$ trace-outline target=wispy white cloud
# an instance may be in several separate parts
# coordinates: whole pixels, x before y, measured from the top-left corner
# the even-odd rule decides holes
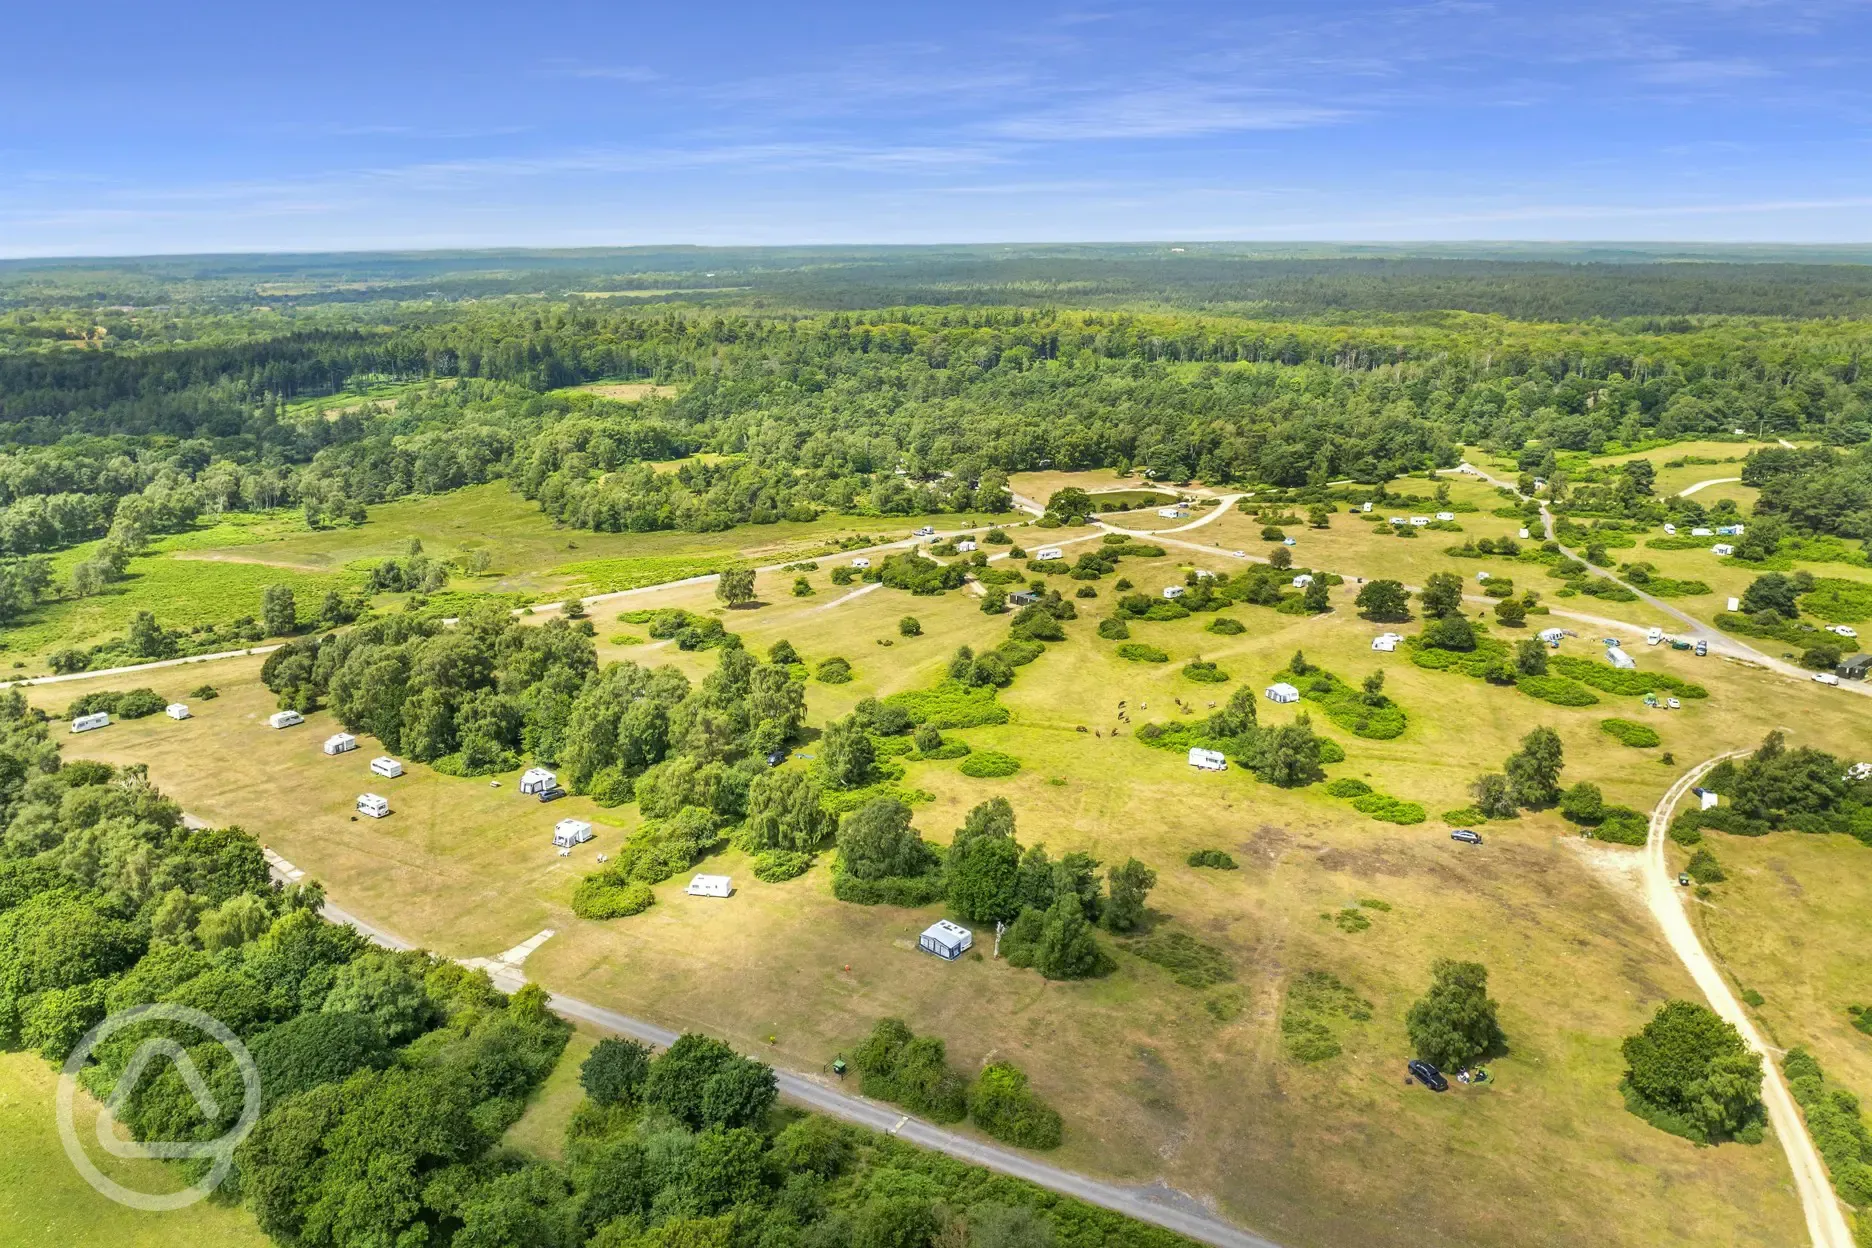
[[[1202,86],[1178,85],[1133,91],[1006,117],[988,124],[987,131],[1010,138],[1040,141],[1193,137],[1245,131],[1289,130],[1331,124],[1353,116],[1352,110],[1341,107],[1243,97]]]

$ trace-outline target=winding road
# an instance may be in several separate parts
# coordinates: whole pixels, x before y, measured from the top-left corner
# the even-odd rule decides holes
[[[812,1075],[775,1068],[778,1091],[788,1100],[841,1119],[1166,1229],[1216,1248],[1281,1248],[1277,1243],[1228,1223],[1191,1197],[1161,1184],[1139,1186],[1111,1183],[1048,1164],[1028,1154],[1008,1150],[909,1116],[895,1107],[845,1092]],[[561,1016],[665,1049],[675,1042],[678,1032],[577,998],[550,993],[549,1005]],[[321,913],[331,922],[349,925],[380,947],[398,951],[414,948],[411,943],[348,912],[327,899]],[[306,874],[269,849],[265,854],[274,877],[283,883],[298,883]],[[496,985],[510,993],[521,987],[520,973],[505,968]],[[201,821],[185,814],[190,826],[204,826]]]
[[[1665,843],[1674,808],[1698,781],[1721,761],[1749,753],[1737,749],[1710,758],[1680,776],[1652,811],[1644,859],[1644,900],[1672,948],[1717,1014],[1735,1026],[1747,1045],[1764,1059],[1762,1095],[1772,1129],[1784,1148],[1803,1207],[1813,1248],[1853,1248],[1854,1241],[1821,1159],[1771,1051],[1716,966],[1702,946],[1685,908],[1685,890],[1675,884],[1666,859]]]

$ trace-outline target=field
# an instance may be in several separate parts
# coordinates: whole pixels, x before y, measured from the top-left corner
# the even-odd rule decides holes
[[[93,1190],[65,1158],[58,1136],[53,1109],[58,1070],[33,1052],[0,1053],[0,1157],[0,1246],[25,1248],[54,1244],[107,1244],[141,1248],[259,1248],[272,1242],[256,1228],[247,1211],[204,1201],[174,1212],[145,1212],[121,1206]],[[106,1175],[136,1190],[158,1193],[178,1190],[181,1185],[165,1162],[115,1159],[93,1147],[89,1153]],[[76,1127],[80,1140],[91,1140],[96,1105],[80,1093]]]
[[[327,589],[356,589],[368,565],[404,554],[411,539],[420,540],[429,555],[445,559],[484,549],[491,560],[485,576],[454,576],[450,591],[515,594],[523,601],[550,601],[677,580],[741,562],[778,563],[833,551],[841,540],[861,533],[895,541],[925,523],[948,530],[991,518],[976,516],[826,517],[807,523],[785,521],[723,533],[591,533],[554,527],[533,504],[497,482],[451,493],[375,506],[365,524],[310,531],[297,511],[222,516],[153,542],[149,553],[131,561],[127,578],[92,598],[51,602],[6,635],[17,666],[42,671],[37,661],[51,650],[121,636],[135,612],[150,609],[164,626],[188,628],[258,614],[265,586],[284,583],[294,589],[303,615],[315,610]],[[55,557],[55,575],[62,576],[96,549],[90,542]],[[394,606],[400,596],[384,595],[380,601]]]
[[[454,956],[485,956],[552,927],[526,969],[549,987],[678,1027],[701,1027],[789,1066],[815,1071],[888,1013],[947,1040],[959,1066],[1012,1057],[1068,1116],[1063,1164],[1132,1181],[1167,1180],[1287,1244],[1785,1244],[1799,1237],[1800,1215],[1775,1144],[1698,1149],[1622,1112],[1618,1045],[1665,997],[1695,994],[1634,895],[1634,851],[1582,841],[1552,814],[1486,825],[1484,848],[1454,846],[1435,813],[1467,804],[1467,785],[1537,723],[1556,726],[1567,746],[1567,779],[1593,778],[1611,800],[1647,809],[1684,765],[1794,723],[1799,740],[1850,753],[1863,738],[1858,706],[1836,692],[1670,651],[1646,651],[1640,662],[1708,685],[1712,695],[1677,712],[1648,712],[1632,697],[1569,710],[1368,649],[1377,627],[1355,618],[1347,585],[1321,618],[1233,607],[1247,631],[1229,638],[1202,631],[1206,617],[1132,625],[1133,637],[1169,651],[1170,664],[1128,664],[1093,633],[1113,594],[1109,577],[1056,644],[1002,693],[1013,722],[953,734],[1023,761],[1009,779],[970,780],[951,763],[911,763],[904,783],[934,794],[916,813],[923,835],[945,842],[971,805],[998,793],[1014,802],[1022,842],[1144,860],[1158,870],[1157,922],[1219,948],[1234,965],[1234,981],[1199,990],[1126,953],[1109,979],[1054,984],[990,959],[944,964],[915,952],[915,934],[939,911],[856,907],[831,900],[825,863],[785,885],[760,884],[733,850],[709,861],[741,890],[727,902],[686,897],[672,880],[646,914],[607,924],[575,919],[567,905],[577,879],[634,824],[634,807],[604,811],[577,797],[542,809],[503,783],[445,778],[419,766],[387,788],[397,813],[380,824],[351,817],[371,749],[332,759],[317,751],[331,719],[273,733],[255,658],[216,664],[220,699],[197,705],[195,720],[122,723],[73,743],[70,754],[150,763],[152,779],[201,818],[242,825],[327,884],[341,905],[380,926]],[[1395,740],[1364,741],[1333,730],[1350,757],[1330,770],[1427,807],[1431,821],[1405,828],[1368,819],[1320,790],[1274,790],[1238,770],[1207,776],[1114,730],[1121,697],[1139,724],[1270,682],[1296,648],[1352,683],[1378,668],[1411,722]],[[880,589],[792,597],[790,572],[759,577],[760,608],[723,614],[757,651],[785,636],[811,664],[836,653],[854,664],[852,684],[809,686],[809,722],[821,725],[867,697],[933,684],[956,645],[992,646],[1007,628],[962,591],[925,599]],[[1484,960],[1510,1042],[1491,1085],[1436,1098],[1402,1084],[1403,1013],[1439,956]],[[1308,1066],[1283,1053],[1279,1020],[1285,989],[1305,970],[1330,971],[1372,1003],[1372,1021],[1342,1027],[1343,1056]],[[1423,579],[1454,534],[1374,538],[1342,514],[1324,535],[1302,530],[1297,562]],[[1186,557],[1221,568],[1236,561],[1175,549],[1163,560],[1126,560],[1121,572],[1147,591],[1180,579]],[[674,664],[699,677],[715,659],[654,643],[600,647],[600,658]],[[547,845],[553,820],[591,817],[600,837],[564,860]],[[1596,726],[1614,713],[1656,726],[1659,749],[1625,749]],[[1228,515],[1188,536],[1258,551],[1247,516]],[[719,610],[705,585],[668,588],[630,603]],[[1182,865],[1191,849],[1226,848],[1242,869],[1220,874]],[[1231,674],[1225,685],[1194,685],[1178,669],[1199,654]],[[554,1087],[515,1131],[541,1145]],[[1368,898],[1369,929],[1345,932],[1333,915]],[[1465,536],[1492,533],[1513,523],[1465,512]],[[61,708],[77,688],[32,689],[38,704]],[[1419,1199],[1425,1170],[1452,1177],[1428,1204]],[[925,635],[900,639],[896,621],[917,615]],[[328,534],[285,541],[309,558]],[[619,629],[607,613],[598,615],[600,641]],[[1264,724],[1292,713],[1262,701]]]

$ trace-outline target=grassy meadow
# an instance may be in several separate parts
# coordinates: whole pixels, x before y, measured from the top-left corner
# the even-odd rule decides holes
[[[58,1136],[54,1108],[58,1070],[33,1052],[0,1053],[0,1218],[0,1247],[33,1248],[57,1244],[121,1245],[125,1248],[262,1248],[270,1243],[246,1211],[204,1200],[179,1211],[151,1212],[129,1209],[96,1192],[67,1161]],[[162,1161],[117,1159],[94,1147],[88,1153],[104,1174],[135,1190],[161,1194],[178,1190],[183,1186],[173,1168]],[[94,1140],[95,1102],[80,1091],[75,1122],[80,1140]]]
[[[1155,921],[1218,948],[1233,965],[1233,980],[1199,989],[1126,952],[1108,979],[1054,984],[986,957],[947,965],[915,951],[915,937],[941,910],[855,907],[831,899],[826,863],[783,885],[760,884],[735,850],[708,861],[739,887],[728,901],[686,897],[682,877],[657,887],[658,904],[639,917],[601,924],[573,917],[568,900],[579,878],[634,825],[634,807],[604,810],[579,797],[541,808],[512,784],[442,777],[419,765],[394,782],[367,774],[372,748],[329,759],[317,747],[334,725],[322,711],[301,728],[271,732],[256,658],[152,682],[166,695],[210,677],[223,693],[188,721],[136,720],[71,742],[68,755],[150,763],[152,779],[201,818],[243,826],[328,885],[339,903],[372,923],[454,956],[487,956],[552,927],[526,969],[546,986],[678,1027],[701,1028],[790,1067],[817,1070],[889,1013],[946,1040],[958,1066],[1012,1058],[1068,1118],[1061,1163],[1135,1182],[1163,1178],[1287,1244],[1785,1244],[1799,1237],[1800,1213],[1776,1146],[1697,1148],[1626,1115],[1618,1101],[1619,1043],[1667,997],[1695,994],[1635,895],[1635,851],[1581,840],[1553,814],[1485,825],[1481,849],[1452,844],[1438,813],[1467,803],[1467,785],[1538,723],[1555,726],[1567,746],[1567,779],[1600,782],[1609,800],[1647,809],[1684,765],[1790,723],[1798,740],[1849,752],[1862,737],[1859,707],[1835,691],[1669,650],[1645,650],[1639,661],[1708,685],[1712,696],[1669,713],[1607,694],[1598,706],[1564,709],[1368,648],[1378,627],[1355,617],[1348,585],[1320,618],[1238,605],[1239,637],[1203,632],[1208,617],[1131,625],[1133,638],[1167,650],[1169,664],[1126,663],[1094,630],[1115,595],[1108,577],[1055,644],[1001,695],[1013,722],[952,734],[1023,761],[1009,779],[969,779],[951,762],[911,763],[903,784],[932,794],[915,812],[922,834],[945,843],[971,805],[998,794],[1014,802],[1021,840],[1155,867]],[[1376,668],[1411,720],[1396,740],[1360,741],[1314,718],[1349,754],[1329,771],[1425,806],[1431,819],[1408,828],[1371,820],[1322,790],[1275,790],[1240,770],[1205,775],[1114,730],[1119,698],[1140,724],[1265,684],[1297,649],[1354,684]],[[756,651],[787,637],[811,664],[836,653],[854,664],[852,684],[808,686],[809,723],[820,726],[864,698],[934,684],[957,645],[993,646],[1007,630],[964,591],[920,599],[882,587],[851,595],[818,572],[813,597],[793,598],[791,573],[761,574],[759,608],[722,614]],[[1436,1097],[1403,1084],[1404,1014],[1440,956],[1487,963],[1510,1043],[1489,1085]],[[1372,1005],[1370,1021],[1338,1024],[1342,1056],[1307,1065],[1284,1052],[1280,1020],[1287,987],[1309,969],[1331,972]],[[1302,530],[1296,562],[1422,579],[1453,534],[1375,538],[1342,513],[1324,535]],[[595,613],[601,661],[670,662],[699,678],[716,660],[662,643],[616,644],[615,608]],[[1236,562],[1177,549],[1161,560],[1127,559],[1119,572],[1147,591],[1180,580],[1188,558],[1220,568]],[[594,820],[600,836],[562,860],[549,845],[551,823],[570,814]],[[706,584],[642,594],[629,605],[721,610]],[[1657,726],[1661,747],[1629,750],[1597,727],[1614,714]],[[1262,546],[1234,513],[1188,535],[1242,549]],[[544,1149],[556,1089],[550,1085],[516,1136]],[[352,800],[364,789],[387,794],[396,814],[380,822],[352,818]],[[1213,846],[1235,855],[1238,872],[1185,867],[1188,852]],[[1179,668],[1199,655],[1231,674],[1225,685],[1193,684]],[[37,703],[58,709],[89,685],[33,688]],[[1370,918],[1365,930],[1345,931],[1336,916],[1350,906]],[[1473,536],[1512,523],[1465,512]],[[1431,1203],[1420,1200],[1425,1173],[1448,1176]],[[309,556],[333,535],[284,540]],[[900,638],[901,616],[918,616],[925,635]],[[1261,700],[1263,724],[1295,713]]]

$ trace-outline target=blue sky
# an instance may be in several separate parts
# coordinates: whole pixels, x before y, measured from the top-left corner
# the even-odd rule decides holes
[[[8,70],[0,79],[0,256],[351,248],[1180,239],[1872,241],[1872,1],[1366,4],[878,5],[502,3],[102,3],[16,6],[8,17]]]

